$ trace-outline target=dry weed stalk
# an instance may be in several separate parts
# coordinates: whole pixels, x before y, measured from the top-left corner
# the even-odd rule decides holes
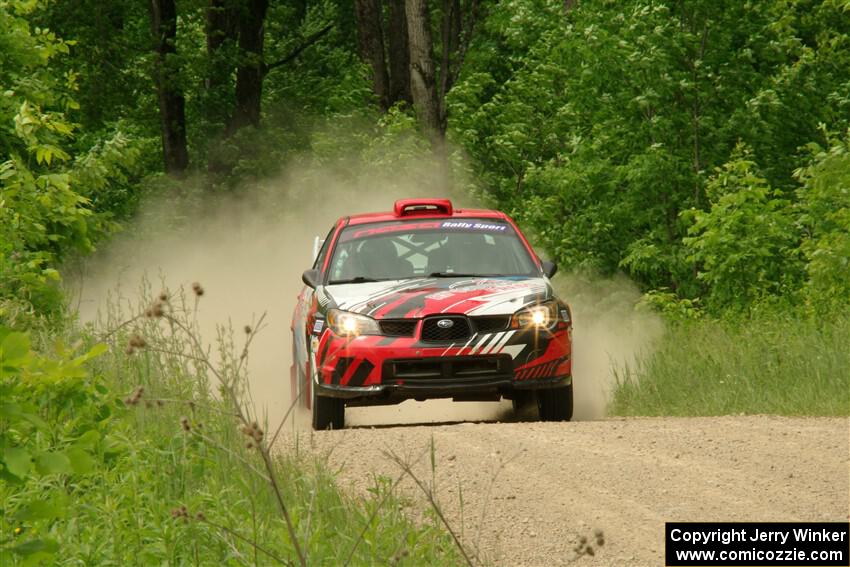
[[[372,511],[349,552],[343,567],[347,567],[353,559],[355,552],[359,545],[365,538],[366,533],[380,510],[384,507],[385,503],[394,492],[397,487],[407,474],[407,471],[402,471],[393,481],[377,505]],[[427,452],[423,451],[410,465],[415,466],[424,456]]]
[[[143,397],[147,407],[160,407],[166,404],[186,404],[195,416],[195,408],[201,408],[235,418],[239,431],[246,437],[246,449],[256,450],[262,462],[261,469],[243,455],[202,432],[200,424],[184,417],[179,421],[182,430],[243,464],[248,470],[270,486],[287,529],[288,536],[298,559],[297,564],[303,567],[307,565],[306,551],[316,494],[311,497],[305,532],[305,544],[301,544],[282,492],[270,450],[277,440],[285,424],[297,405],[303,392],[293,400],[270,438],[253,417],[250,391],[244,373],[252,341],[264,327],[265,313],[249,325],[244,326],[245,341],[237,357],[228,357],[234,347],[220,328],[218,340],[222,362],[218,365],[213,363],[209,348],[204,347],[195,320],[188,317],[196,315],[199,302],[206,292],[198,282],[192,285],[194,304],[192,311],[180,309],[171,295],[164,291],[143,311],[111,328],[101,339],[111,340],[121,331],[141,322],[148,330],[147,337],[137,328],[132,328],[126,351],[127,356],[143,351],[164,355],[168,361],[179,360],[189,361],[213,376],[218,384],[220,393],[231,409],[225,410],[191,400],[169,398]],[[386,453],[401,469],[370,514],[348,553],[344,565],[350,565],[360,544],[364,541],[369,528],[403,479],[409,475],[423,492],[469,566],[482,563],[477,554],[472,558],[444,514],[433,491],[413,473],[412,469],[427,453],[426,449],[415,459],[403,459],[394,453]],[[211,521],[202,513],[190,514],[184,505],[171,511],[173,516],[184,521],[198,521],[209,525],[227,536],[222,538],[237,556],[248,562],[229,538],[241,541],[253,548],[255,565],[258,552],[280,564],[296,564],[279,556],[252,539],[227,526]],[[144,386],[139,386],[124,401],[129,406],[138,406],[144,395]],[[409,553],[402,545],[389,560],[393,565],[401,562]],[[160,332],[159,322],[166,322],[172,335],[168,338]],[[430,448],[432,473],[436,465],[433,442]],[[203,389],[208,386],[200,377]]]
[[[261,552],[281,564],[286,565],[293,565],[292,561],[286,560],[282,558],[270,550],[260,545],[255,541],[250,539],[231,528],[208,519],[202,512],[191,514],[185,505],[171,510],[172,517],[176,519],[182,519],[186,522],[192,520],[209,525],[214,528],[250,545],[256,552]],[[231,546],[232,550],[241,555],[237,550]],[[257,563],[255,555],[255,564]]]
[[[410,477],[427,499],[430,505],[450,535],[465,561],[469,567],[475,567],[476,564],[482,564],[476,554],[474,562],[470,554],[447,518],[437,500],[433,490],[413,472],[413,468],[414,464],[400,456],[392,450],[383,450],[384,456],[396,464],[401,470],[403,474]],[[433,443],[430,448],[433,455]]]
[[[185,418],[180,419],[183,431],[193,435],[239,459],[253,472],[269,483],[286,526],[290,541],[298,559],[298,564],[305,567],[307,563],[306,555],[297,537],[295,527],[282,493],[281,487],[275,471],[266,436],[253,416],[249,404],[245,400],[245,388],[243,371],[250,347],[255,337],[264,328],[265,312],[256,321],[244,328],[246,338],[236,364],[228,364],[226,349],[222,348],[222,362],[220,367],[213,363],[208,349],[204,348],[195,323],[182,319],[170,303],[167,292],[162,292],[156,300],[141,313],[121,323],[109,331],[103,338],[108,339],[114,336],[118,331],[144,319],[167,322],[172,331],[172,348],[160,347],[153,338],[146,338],[136,331],[130,339],[127,350],[128,356],[140,349],[192,361],[213,375],[218,383],[219,390],[232,409],[241,431],[248,438],[247,449],[256,449],[261,459],[265,472],[260,471],[245,459],[201,433]],[[283,563],[287,563],[259,546],[256,542],[237,534],[232,529],[205,521],[248,543],[258,550]],[[204,294],[204,288],[196,281],[192,286],[195,314],[199,302]],[[143,387],[139,387],[127,400],[128,405],[136,405],[142,397]],[[181,348],[181,338],[189,342],[190,349]],[[221,335],[218,343],[223,342]]]

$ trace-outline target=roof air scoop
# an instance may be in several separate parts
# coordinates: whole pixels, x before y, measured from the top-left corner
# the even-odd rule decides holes
[[[398,217],[422,215],[444,215],[451,216],[453,213],[453,207],[451,201],[447,199],[403,199],[395,202],[394,207],[394,215]]]

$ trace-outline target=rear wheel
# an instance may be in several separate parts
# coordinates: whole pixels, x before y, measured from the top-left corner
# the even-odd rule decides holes
[[[342,429],[344,425],[345,404],[343,399],[317,395],[315,385],[313,385],[312,392],[312,425],[315,430],[337,429]]]
[[[537,391],[537,399],[540,419],[543,421],[568,421],[572,418],[573,410],[573,391],[572,384],[567,386],[549,389],[542,389]]]

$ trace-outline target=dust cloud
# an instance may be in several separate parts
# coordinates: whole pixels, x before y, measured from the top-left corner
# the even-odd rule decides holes
[[[663,335],[664,327],[659,316],[649,311],[636,309],[642,295],[635,285],[624,276],[605,278],[575,274],[555,275],[553,284],[559,296],[570,304],[574,322],[573,342],[574,420],[599,419],[605,417],[605,410],[615,383],[615,370],[634,363],[640,357],[650,352]]]
[[[107,297],[123,297],[125,302],[139,299],[140,282],[145,278],[151,282],[154,290],[188,288],[196,281],[202,284],[206,292],[198,307],[198,320],[205,340],[213,342],[217,325],[230,323],[237,330],[266,312],[266,326],[252,345],[248,368],[256,411],[277,424],[290,406],[291,313],[302,285],[300,275],[312,262],[313,238],[325,235],[338,216],[391,208],[395,199],[411,197],[451,197],[457,206],[477,206],[472,197],[438,194],[429,184],[436,170],[426,161],[412,160],[389,171],[343,160],[332,165],[291,167],[283,177],[235,193],[214,193],[197,188],[187,196],[185,188],[202,184],[202,180],[175,181],[172,190],[143,203],[139,217],[105,247],[82,264],[78,274],[68,276],[71,300],[77,304],[81,322],[93,321],[106,309]],[[631,308],[638,295],[624,282],[601,286],[569,277],[556,280],[564,298],[573,305],[576,322],[575,376],[577,419],[601,418],[611,382],[610,362],[626,360],[646,344],[645,339],[658,329],[635,316]],[[510,414],[510,402],[454,403],[446,399],[382,407],[348,408],[346,421],[351,425],[367,425],[506,419]]]
[[[414,197],[450,197],[459,208],[476,206],[473,198],[435,192],[429,181],[436,178],[434,166],[425,160],[410,160],[389,171],[342,159],[332,165],[291,167],[282,177],[247,190],[230,193],[213,193],[197,188],[204,180],[183,180],[165,193],[143,203],[138,219],[66,277],[72,305],[77,308],[81,322],[93,322],[106,311],[108,302],[121,298],[122,305],[139,301],[142,280],[150,281],[154,292],[164,289],[190,288],[192,282],[200,282],[206,291],[198,307],[198,320],[205,342],[214,342],[217,325],[230,323],[237,330],[266,312],[266,325],[253,342],[248,365],[252,394],[259,415],[266,415],[271,423],[278,423],[290,406],[291,317],[297,295],[302,287],[301,272],[311,266],[314,237],[324,237],[339,216],[391,209],[395,199]],[[492,404],[464,404],[462,409],[448,402],[437,401],[384,408],[351,408],[348,412],[349,424],[367,424],[487,419]]]

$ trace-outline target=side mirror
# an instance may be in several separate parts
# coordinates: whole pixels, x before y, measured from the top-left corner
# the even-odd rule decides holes
[[[314,289],[319,285],[320,281],[320,275],[318,270],[314,269],[309,269],[304,271],[302,275],[302,281],[308,286]]]
[[[555,262],[547,260],[543,260],[541,264],[542,264],[542,268],[544,273],[548,278],[552,278],[556,274],[557,270],[557,266]]]

